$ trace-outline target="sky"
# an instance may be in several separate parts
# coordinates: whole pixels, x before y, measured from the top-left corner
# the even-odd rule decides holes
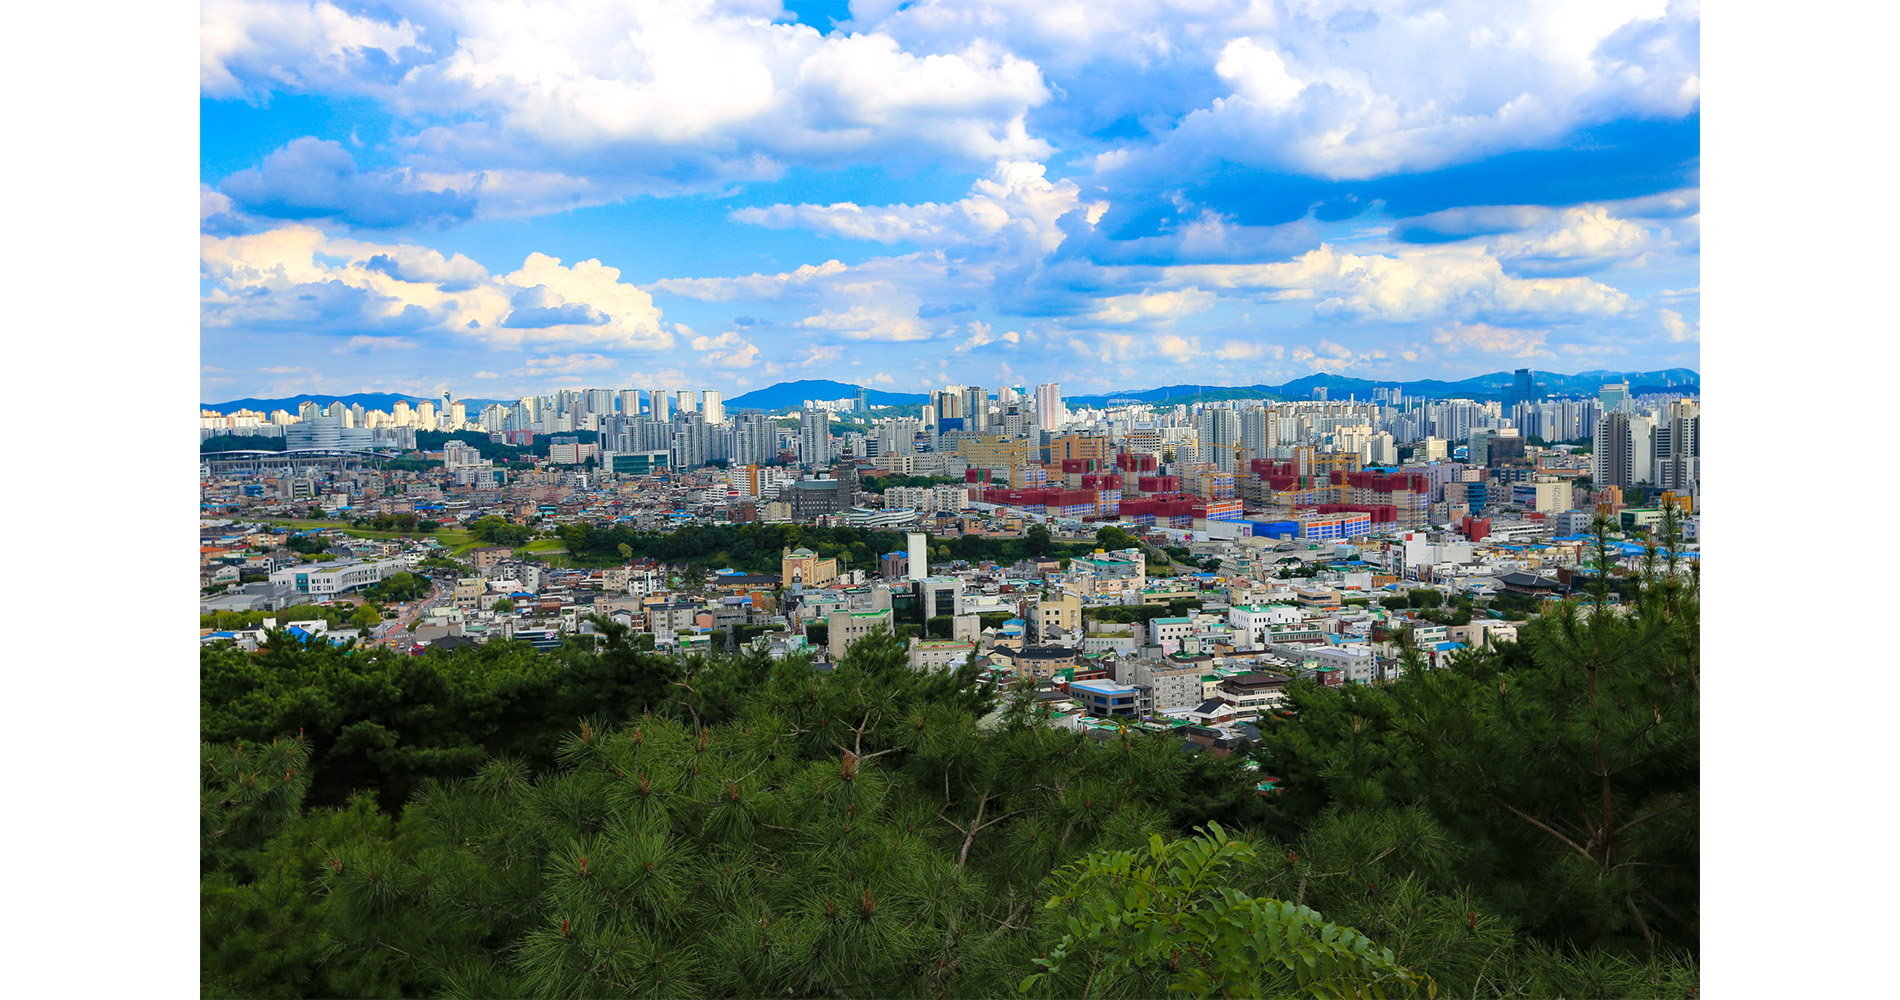
[[[628,2],[203,0],[200,33],[200,393],[204,400],[371,391],[497,399],[577,387],[747,390],[808,377],[896,390],[1059,381],[1070,394],[1177,384],[1271,384],[1319,371],[1376,379],[1458,378],[1521,367],[1560,372],[1700,368],[1700,13],[1695,2],[1193,2]]]

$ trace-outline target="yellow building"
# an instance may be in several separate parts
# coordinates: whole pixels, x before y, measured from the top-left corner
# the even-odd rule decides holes
[[[1012,483],[1020,478],[1019,470],[1030,464],[1030,442],[1026,439],[1015,439],[1000,435],[983,435],[962,438],[958,442],[956,454],[973,468],[988,469],[998,474],[1007,475]]]
[[[795,550],[783,549],[781,561],[781,584],[787,588],[797,583],[806,588],[825,587],[839,577],[839,565],[837,559],[822,559],[809,549],[802,547]]]
[[[1068,459],[1094,459],[1105,469],[1112,461],[1113,451],[1111,439],[1105,437],[1070,434],[1052,438],[1050,445],[1050,462],[1060,467],[1060,463]]]

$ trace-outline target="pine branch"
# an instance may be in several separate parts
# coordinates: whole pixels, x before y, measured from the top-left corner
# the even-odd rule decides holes
[[[1595,861],[1595,856],[1590,852],[1565,835],[1540,821],[1517,809],[1497,796],[1493,795],[1492,799],[1515,815],[1550,834],[1588,859]]]

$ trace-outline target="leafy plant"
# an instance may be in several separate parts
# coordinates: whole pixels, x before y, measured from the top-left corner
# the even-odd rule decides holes
[[[1048,971],[1029,975],[1017,988],[1026,995],[1041,989],[1054,995],[1101,995],[1111,984],[1134,985],[1165,969],[1171,991],[1198,997],[1257,997],[1317,994],[1340,997],[1436,994],[1431,980],[1401,966],[1389,949],[1380,949],[1362,933],[1330,923],[1309,907],[1274,899],[1256,898],[1218,883],[1229,863],[1254,857],[1252,845],[1232,838],[1214,822],[1193,837],[1167,842],[1153,834],[1144,851],[1099,851],[1053,876],[1061,891],[1044,905],[1067,911],[1067,934],[1034,963]],[[1074,958],[1086,960],[1087,978],[1077,991],[1071,982],[1056,986]]]

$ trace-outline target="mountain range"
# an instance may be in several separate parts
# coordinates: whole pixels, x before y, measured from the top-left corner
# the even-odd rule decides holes
[[[1182,384],[1145,389],[1126,389],[1102,394],[1064,396],[1071,405],[1099,406],[1115,401],[1184,403],[1236,399],[1310,399],[1314,390],[1325,387],[1330,399],[1370,399],[1374,389],[1398,387],[1407,395],[1441,398],[1500,399],[1514,382],[1514,372],[1500,371],[1456,381],[1432,380],[1371,380],[1326,373],[1310,374],[1278,385],[1216,386]],[[1699,390],[1699,374],[1692,369],[1673,368],[1646,372],[1618,372],[1600,369],[1571,374],[1537,371],[1531,372],[1541,394],[1593,395],[1607,382],[1628,380],[1633,395],[1676,389]],[[772,412],[798,407],[806,400],[853,399],[860,386],[831,380],[800,380],[774,384],[724,401],[729,413],[743,408]],[[342,395],[303,395],[272,399],[249,398],[200,405],[226,414],[243,408],[268,413],[279,408],[294,412],[303,401],[314,400],[326,406],[335,401],[388,411],[399,399],[417,405],[425,398],[390,393],[358,393]],[[865,387],[866,402],[876,406],[916,405],[928,401],[928,394],[892,392]],[[472,412],[495,402],[510,403],[514,400],[460,399]]]
[[[1277,385],[1228,386],[1176,385],[1147,389],[1120,390],[1098,395],[1064,396],[1070,404],[1101,406],[1109,401],[1184,402],[1236,399],[1310,399],[1315,389],[1325,388],[1330,399],[1356,398],[1369,401],[1374,389],[1397,387],[1410,397],[1500,399],[1515,381],[1514,372],[1499,371],[1456,381],[1432,380],[1371,380],[1326,373],[1311,374]],[[1676,368],[1645,372],[1620,372],[1597,370],[1568,374],[1532,370],[1531,374],[1540,393],[1560,395],[1595,395],[1604,383],[1627,379],[1632,395],[1675,389],[1699,389],[1699,374],[1692,369]]]

